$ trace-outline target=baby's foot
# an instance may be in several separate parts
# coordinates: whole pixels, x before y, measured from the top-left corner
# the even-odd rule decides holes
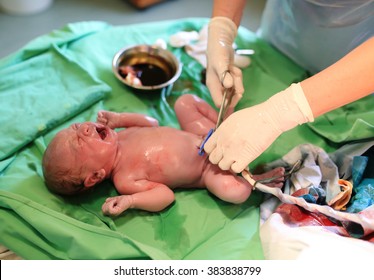
[[[282,167],[278,167],[269,171],[258,175],[254,175],[252,176],[255,181],[260,180],[276,177],[273,182],[267,183],[264,184],[270,187],[282,188],[280,187],[282,187],[284,183],[284,179],[285,169]]]
[[[108,126],[113,129],[116,128],[116,122],[118,113],[107,111],[102,110],[98,112],[97,117],[97,122]]]
[[[113,216],[117,216],[128,209],[131,208],[132,204],[132,197],[129,195],[120,195],[122,196],[118,196],[107,198],[106,200],[102,206],[102,210],[104,214],[104,215]]]

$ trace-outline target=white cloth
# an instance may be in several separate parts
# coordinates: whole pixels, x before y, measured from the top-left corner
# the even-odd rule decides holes
[[[314,226],[291,227],[284,223],[283,219],[278,213],[274,213],[270,217],[260,228],[260,236],[264,252],[265,258],[269,260],[310,260],[312,264],[316,262],[320,263],[341,260],[348,264],[350,260],[370,260],[374,259],[374,244],[370,242],[354,238],[341,236],[329,231],[322,227]]]
[[[195,31],[181,31],[174,34],[170,36],[169,40],[169,44],[174,47],[179,48],[184,47],[187,54],[188,54],[195,59],[206,69],[207,63],[206,55],[208,36],[208,27],[206,24],[199,32]],[[234,65],[240,68],[244,68],[249,66],[251,62],[250,58],[248,56],[240,55],[235,54],[234,59]]]

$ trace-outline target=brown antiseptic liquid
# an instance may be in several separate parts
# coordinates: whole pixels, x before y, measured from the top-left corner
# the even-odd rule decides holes
[[[162,84],[168,81],[169,78],[167,74],[164,70],[157,66],[152,64],[134,64],[136,65],[132,65],[133,70],[135,71],[136,75],[141,81],[143,86],[150,86]]]

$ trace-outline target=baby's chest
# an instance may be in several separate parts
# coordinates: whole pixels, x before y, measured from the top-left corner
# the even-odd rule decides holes
[[[121,165],[118,174],[122,181],[129,182],[140,180],[146,180],[166,184],[171,186],[177,184],[182,180],[183,182],[200,177],[202,171],[203,161],[203,157],[199,156],[197,150],[181,149],[173,149],[171,145],[167,147],[153,146],[151,147],[146,147],[141,151],[132,150],[131,154],[127,154],[126,158],[122,158]]]
[[[140,176],[157,177],[164,174],[165,175],[171,176],[172,172],[179,172],[180,169],[185,166],[186,160],[188,161],[187,156],[183,150],[175,149],[171,149],[170,145],[167,149],[159,146],[158,147],[154,146],[152,147],[146,147],[140,152],[133,151],[124,159],[122,163],[123,169],[128,176],[134,176],[132,175]]]

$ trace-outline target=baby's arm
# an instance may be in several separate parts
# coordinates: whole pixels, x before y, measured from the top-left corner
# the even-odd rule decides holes
[[[122,195],[114,197],[107,198],[105,202],[102,207],[102,210],[105,215],[115,216],[119,215],[126,210],[131,208],[143,210],[151,212],[157,212],[162,210],[171,204],[174,200],[174,193],[170,188],[162,184],[158,184],[150,190],[143,191],[128,195]]]
[[[103,111],[103,110],[98,112],[97,118],[97,122],[108,126],[113,129],[118,128],[123,128],[135,126],[142,127],[153,127],[158,126],[158,121],[151,117],[142,114],[134,113],[120,113],[107,111]]]

